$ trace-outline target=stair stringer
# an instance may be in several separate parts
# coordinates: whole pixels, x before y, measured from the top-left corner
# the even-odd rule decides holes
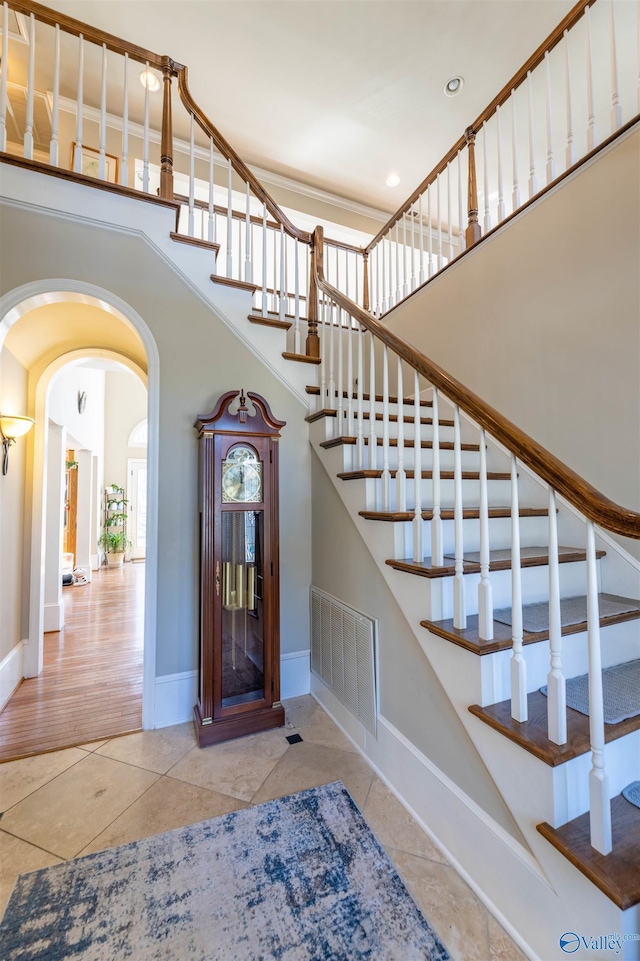
[[[536,824],[554,815],[558,795],[570,794],[565,773],[560,774],[480,722],[469,713],[468,706],[481,700],[482,680],[479,664],[492,655],[480,657],[448,643],[419,626],[425,615],[424,592],[415,590],[415,582],[422,580],[392,569],[384,561],[394,555],[393,523],[374,524],[360,517],[358,511],[363,509],[366,481],[341,481],[336,475],[345,468],[340,448],[323,449],[319,446],[324,437],[322,424],[311,424],[311,443],[357,529],[493,779],[530,848],[533,857],[522,848],[522,860],[509,859],[512,873],[505,877],[478,869],[478,865],[455,859],[477,887],[479,895],[498,917],[506,918],[508,929],[515,930],[540,958],[552,958],[559,953],[558,939],[566,931],[622,930],[633,910],[622,912],[536,832]],[[636,943],[627,942],[622,958],[635,958]],[[376,746],[371,741],[369,752],[375,764]],[[399,794],[408,806],[413,806],[399,788]],[[439,836],[438,842],[448,849],[447,840]],[[611,745],[607,745],[607,758],[611,756]],[[522,900],[524,890],[526,902],[524,911]],[[429,822],[429,815],[421,819]]]

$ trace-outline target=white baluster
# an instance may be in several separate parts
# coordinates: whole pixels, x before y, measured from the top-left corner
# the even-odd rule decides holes
[[[332,302],[328,301],[327,306],[328,338],[329,365],[328,376],[328,392],[327,407],[331,410],[335,410],[335,339],[334,306]]]
[[[512,148],[513,170],[513,190],[512,194],[513,212],[520,208],[520,194],[518,168],[517,153],[517,120],[515,94],[515,90],[512,88],[510,97],[512,106]]]
[[[144,121],[143,144],[143,192],[149,193],[149,141],[150,119],[149,110],[150,106],[149,95],[149,85],[145,83],[144,90]],[[149,64],[147,61],[145,68],[147,75],[149,74]]]
[[[463,151],[459,150],[457,159],[458,181],[458,241],[459,253],[463,252],[466,248],[466,243],[465,232],[463,228],[464,218],[464,191],[462,171]]]
[[[285,233],[283,223],[280,226],[280,271],[279,294],[279,317],[282,322],[285,317],[286,295],[285,270],[286,257],[285,244]]]
[[[418,199],[419,225],[420,246],[419,273],[419,283],[422,284],[425,280],[424,257],[424,242],[423,225],[422,202],[422,193]]]
[[[34,112],[35,74],[35,17],[32,12],[30,15],[30,31],[29,50],[26,111],[25,130],[23,148],[24,159],[33,160],[34,141],[33,136]]]
[[[272,306],[272,311],[275,313],[279,313],[279,302],[277,293],[278,281],[278,268],[277,264],[278,242],[277,244],[278,234],[275,227],[272,232],[273,238],[273,283]]]
[[[615,28],[614,5],[611,1],[609,5],[610,11],[611,54],[611,74],[612,96],[611,123],[611,132],[614,133],[622,126],[622,114],[618,88],[617,52],[616,45]]]
[[[588,150],[593,150],[598,142],[594,99],[593,76],[593,64],[592,47],[590,7],[587,7],[585,11],[587,30],[587,93],[588,105],[587,128],[587,136]]]
[[[382,249],[382,314],[386,313],[387,309],[387,285],[386,262],[386,252],[385,241],[384,238],[379,242]]]
[[[382,311],[381,312],[380,287],[380,244],[378,244],[375,249],[376,255],[375,259],[376,265],[376,307],[375,314],[378,319],[381,315]]]
[[[82,173],[82,148],[83,126],[83,80],[84,50],[83,35],[79,33],[78,42],[78,76],[76,104],[76,140],[74,150],[74,159],[73,168],[75,173]]]
[[[498,105],[496,109],[497,131],[497,161],[498,193],[497,224],[501,223],[505,217],[505,209],[503,179],[502,156],[501,112],[501,107]]]
[[[242,225],[239,220],[237,223],[237,259],[236,261],[237,265],[237,269],[238,279],[241,280],[242,278],[242,264],[243,260],[242,255]]]
[[[415,290],[417,285],[415,265],[415,220],[413,204],[410,209],[411,221],[411,290]]]
[[[326,397],[326,390],[328,359],[328,343],[326,323],[327,304],[326,303],[326,295],[322,293],[322,298],[320,307],[318,327],[320,356],[321,360],[320,367],[320,402],[319,406],[321,410],[325,410],[327,406]]]
[[[441,270],[443,266],[442,235],[441,199],[440,186],[440,174],[438,174],[436,178],[436,190],[437,212],[438,231],[437,254],[437,269]]]
[[[401,290],[400,267],[399,255],[400,251],[399,242],[399,225],[396,220],[395,229],[395,275],[396,279],[395,288],[395,304],[399,303],[401,299]]]
[[[129,61],[128,52],[124,56],[123,79],[123,107],[122,114],[123,118],[122,135],[122,157],[120,173],[120,184],[123,186],[128,186],[128,168],[129,134],[128,128],[129,114],[128,68]]]
[[[389,255],[389,292],[388,309],[390,310],[394,305],[394,297],[393,268],[392,245],[392,235],[391,230],[388,233]]]
[[[369,334],[370,343],[369,360],[369,391],[370,395],[369,410],[369,469],[373,470],[377,470],[377,446],[376,423],[376,380],[375,357],[375,338],[373,334]]]
[[[512,455],[511,460],[511,558],[512,580],[512,655],[510,664],[511,676],[511,717],[518,721],[527,721],[528,715],[526,676],[526,663],[523,656],[523,623],[521,577],[520,525],[519,510],[518,482],[516,458]]]
[[[7,143],[6,121],[7,105],[7,81],[8,47],[9,17],[9,8],[6,0],[3,4],[3,19],[1,65],[4,64],[4,68],[0,70],[0,151],[5,152]]]
[[[480,532],[480,581],[478,587],[478,623],[479,637],[484,640],[492,640],[494,635],[493,626],[493,610],[492,587],[489,575],[490,559],[488,492],[486,447],[485,431],[481,427],[479,440],[480,448],[479,466],[480,496],[479,510]]]
[[[383,468],[381,481],[382,493],[382,511],[390,511],[390,480],[389,457],[389,383],[388,360],[388,347],[384,344],[383,351],[383,462]],[[401,440],[398,437],[398,446]],[[374,338],[372,334],[372,341]]]
[[[440,567],[444,565],[442,520],[441,513],[441,485],[440,462],[439,413],[439,397],[438,390],[434,386],[432,404],[432,510],[431,533],[431,562],[433,567]]]
[[[413,563],[422,563],[424,559],[422,510],[422,487],[421,483],[422,471],[422,466],[420,402],[420,385],[418,372],[414,370],[414,440],[413,444],[414,456],[414,505],[413,528]]]
[[[226,277],[233,278],[233,199],[232,195],[233,171],[231,159],[229,158],[227,162],[227,219],[226,244],[227,248],[226,257]]]
[[[589,694],[589,722],[592,757],[592,766],[589,775],[590,811],[590,844],[604,856],[612,851],[611,813],[608,776],[605,770],[604,752],[605,740],[599,610],[594,526],[591,521],[587,521],[587,615]]]
[[[214,147],[213,138],[209,139],[209,178],[208,201],[208,230],[207,234],[209,242],[215,242],[215,202],[214,179]]]
[[[250,202],[250,186],[247,181],[246,188],[245,228],[245,281],[252,282],[251,242],[251,225]]]
[[[406,215],[404,212],[402,217],[403,231],[403,255],[402,259],[403,271],[403,297],[408,296],[409,290],[407,262],[407,242],[406,219]]]
[[[535,138],[534,129],[533,96],[531,70],[527,74],[528,96],[529,143],[529,199],[537,194],[537,182],[535,166],[535,157],[534,142]]]
[[[195,116],[191,112],[190,119],[190,137],[189,160],[189,184],[188,207],[188,236],[194,237],[195,194]]]
[[[294,248],[295,254],[295,265],[294,282],[295,286],[294,299],[294,352],[298,354],[301,352],[300,317],[300,294],[299,271],[299,239],[295,238]]]
[[[363,393],[364,367],[363,348],[364,328],[362,324],[358,324],[358,346],[357,369],[357,442],[356,446],[357,458],[357,469],[361,471],[364,467],[364,408]]]
[[[556,172],[552,140],[552,114],[551,91],[551,77],[549,51],[545,51],[546,81],[546,124],[547,146],[546,177],[547,183],[551,183],[556,177]]]
[[[267,277],[268,270],[267,263],[267,249],[268,243],[267,220],[267,210],[266,203],[263,203],[262,234],[262,312],[263,316],[267,316],[268,310]]]
[[[102,44],[101,92],[99,134],[99,150],[98,175],[100,179],[106,180],[106,105],[107,83],[107,49],[106,44]]]
[[[427,227],[428,231],[428,272],[430,278],[434,273],[433,256],[432,217],[431,198],[431,184],[427,189],[427,208],[428,206],[427,215],[428,223]]]
[[[550,669],[547,679],[548,690],[547,695],[548,739],[557,744],[565,744],[567,740],[566,694],[566,682],[563,674],[561,657],[562,649],[560,591],[557,522],[555,492],[550,487],[549,494],[549,627]]]
[[[462,479],[460,425],[459,409],[457,404],[454,409],[454,531],[455,553],[454,598],[454,609],[453,624],[455,629],[465,630],[467,621],[466,612],[464,576],[463,514]]]
[[[483,137],[483,167],[484,189],[484,233],[486,234],[491,228],[490,196],[489,191],[489,175],[487,155],[487,128],[485,119],[482,129]]]
[[[60,75],[60,32],[59,25],[55,24],[54,52],[54,69],[53,90],[52,113],[52,131],[51,136],[49,161],[51,165],[57,166],[59,158],[59,142],[58,138],[59,130],[59,97]],[[3,54],[3,62],[7,63]]]
[[[573,130],[572,97],[571,67],[570,62],[569,39],[569,32],[565,29],[564,34],[565,68],[566,82],[567,127],[566,164],[567,169],[575,163],[575,150]]]
[[[451,183],[451,163],[450,160],[447,164],[447,207],[448,229],[448,260],[450,261],[454,258],[452,221],[452,206]]]
[[[396,511],[406,512],[406,473],[404,463],[404,415],[403,398],[404,394],[403,387],[403,364],[401,359],[398,355],[397,360],[397,450],[398,454],[397,459],[396,482]]]
[[[355,436],[356,432],[354,429],[353,418],[353,391],[354,387],[353,374],[353,342],[354,334],[353,321],[351,315],[347,314],[347,365],[346,388],[346,398],[347,402],[346,413],[346,428],[344,431],[345,436]]]
[[[344,429],[344,395],[343,391],[344,375],[344,362],[343,358],[344,342],[344,337],[343,316],[342,309],[336,305],[336,317],[337,323],[336,332],[338,339],[338,344],[337,348],[338,356],[338,370],[336,390],[336,408],[337,412],[336,421],[336,436],[342,436]]]

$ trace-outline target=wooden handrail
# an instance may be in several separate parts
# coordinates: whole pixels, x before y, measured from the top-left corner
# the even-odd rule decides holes
[[[309,232],[300,230],[292,223],[233,149],[222,135],[195,103],[188,88],[188,71],[186,66],[180,66],[177,74],[179,94],[183,104],[189,113],[192,113],[198,125],[207,136],[212,138],[218,149],[231,163],[234,169],[245,182],[249,184],[255,196],[264,203],[271,214],[289,235],[308,245],[311,243],[312,236]]]
[[[315,278],[317,286],[360,323],[459,407],[525,465],[546,482],[583,515],[606,530],[634,539],[640,539],[640,513],[620,506],[609,499],[487,403],[415,348],[380,323],[366,311],[327,282],[324,277],[323,264],[323,229],[317,226],[314,232],[313,248],[315,252]]]
[[[546,51],[550,51],[561,41],[565,31],[571,29],[582,16],[587,7],[596,0],[579,0],[574,7],[556,27],[490,103],[467,129],[477,132],[488,119],[508,100],[512,90],[516,89],[526,80],[527,74],[542,62]],[[455,157],[468,141],[466,131],[442,159],[430,172],[409,197],[373,238],[365,248],[367,252],[371,251],[376,245],[401,218]]]

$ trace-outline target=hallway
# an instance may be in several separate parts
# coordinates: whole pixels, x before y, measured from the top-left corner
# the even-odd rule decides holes
[[[23,680],[0,716],[0,761],[48,751],[140,730],[142,711],[142,674],[145,564],[129,563],[119,569],[99,568],[89,585],[64,588],[65,627],[62,631],[44,634],[44,670],[38,677]]]

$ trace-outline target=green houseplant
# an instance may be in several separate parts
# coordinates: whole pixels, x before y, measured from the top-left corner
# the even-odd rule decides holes
[[[98,547],[105,551],[107,566],[112,567],[122,566],[126,552],[132,545],[126,534],[126,521],[128,516],[126,510],[127,500],[124,496],[125,490],[121,487],[113,483],[106,493],[105,521],[103,529],[98,539]]]

